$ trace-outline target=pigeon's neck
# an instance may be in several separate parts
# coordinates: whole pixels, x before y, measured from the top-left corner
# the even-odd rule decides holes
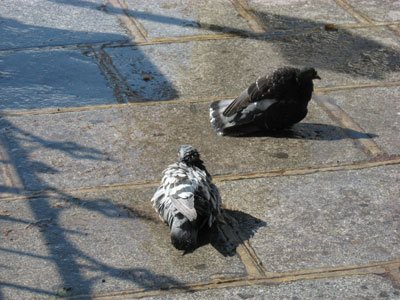
[[[305,102],[308,102],[311,98],[313,90],[313,84],[312,80],[307,80],[303,81],[300,81],[300,90],[299,88],[300,94],[300,99]]]
[[[206,170],[205,166],[204,165],[202,160],[199,159],[195,160],[185,161],[185,163],[189,166],[194,166],[202,170]]]

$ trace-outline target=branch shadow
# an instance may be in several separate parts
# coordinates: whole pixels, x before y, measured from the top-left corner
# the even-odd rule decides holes
[[[110,54],[100,47],[88,45],[80,45],[76,47],[61,46],[57,48],[58,44],[47,43],[47,48],[39,44],[52,39],[71,35],[75,40],[80,38],[99,41],[127,41],[127,37],[118,34],[78,32],[25,24],[12,19],[0,17],[0,31],[5,38],[0,43],[0,83],[1,87],[0,102],[0,111],[10,110],[58,108],[151,101],[155,99],[164,100],[176,98],[178,93],[174,86],[155,63],[150,60],[142,48],[132,47],[127,51],[119,53],[125,49],[116,49]],[[33,36],[32,46],[34,50],[26,49],[22,41],[30,40]],[[115,70],[116,65],[125,71]],[[121,55],[125,58],[120,62]]]
[[[127,9],[121,9],[107,6],[108,13],[115,15],[130,15],[139,20],[145,20],[167,25],[188,26],[196,25],[200,29],[205,29],[217,33],[231,33],[251,39],[262,40],[279,47],[279,52],[290,64],[300,66],[309,65],[319,69],[323,69],[345,74],[372,79],[372,80],[383,79],[387,73],[400,71],[400,52],[391,47],[382,44],[366,36],[362,36],[357,30],[345,29],[341,28],[337,31],[328,31],[324,29],[325,23],[294,17],[270,13],[264,11],[252,10],[265,30],[265,34],[256,34],[250,30],[245,30],[232,27],[162,15],[149,12]],[[95,5],[87,1],[81,0],[63,4],[69,5],[90,7],[97,9]]]
[[[19,228],[23,233],[22,237],[30,232],[41,237],[41,241],[36,241],[46,248],[46,254],[36,253],[36,250],[23,251],[23,246],[19,249],[15,249],[15,243],[9,236],[8,241],[0,247],[0,253],[17,256],[29,265],[29,261],[38,260],[54,266],[61,282],[59,286],[54,286],[44,289],[32,282],[19,281],[19,277],[0,282],[0,297],[5,293],[4,289],[15,290],[16,294],[21,293],[30,293],[45,296],[67,297],[77,295],[86,295],[90,298],[94,287],[102,278],[88,276],[87,271],[93,272],[125,282],[137,284],[141,288],[148,290],[170,285],[182,286],[181,282],[170,276],[156,273],[149,269],[136,267],[118,268],[103,262],[101,258],[94,257],[88,254],[76,244],[71,241],[71,237],[76,236],[78,240],[86,238],[87,232],[83,230],[66,228],[63,224],[64,212],[78,208],[85,210],[90,214],[95,212],[107,218],[130,218],[129,211],[122,205],[115,205],[112,199],[97,197],[93,199],[81,199],[57,187],[51,185],[40,177],[40,173],[57,173],[58,169],[52,167],[46,162],[38,162],[33,160],[32,151],[42,148],[58,152],[79,160],[85,159],[99,162],[105,160],[109,161],[100,150],[68,141],[53,141],[34,134],[34,130],[28,131],[17,127],[10,121],[3,118],[0,122],[0,130],[7,128],[6,134],[0,135],[0,145],[9,155],[9,161],[3,160],[3,163],[11,164],[15,170],[15,175],[20,179],[22,186],[18,188],[12,188],[0,184],[0,192],[19,196],[33,190],[32,197],[23,202],[29,209],[29,215],[12,215],[6,211],[2,210],[0,216],[0,223],[7,224],[5,228],[14,228],[3,234],[6,238],[11,230],[11,235],[17,234]],[[0,268],[12,274],[16,272],[15,267],[1,260]],[[135,214],[135,218],[146,218],[139,214]],[[36,195],[35,191],[44,191]]]
[[[325,24],[302,19],[286,17],[261,12],[257,12],[272,30],[261,36],[249,31],[206,23],[198,23],[199,27],[218,33],[234,33],[253,39],[268,41],[279,46],[279,50],[288,62],[297,65],[312,65],[318,68],[365,78],[382,79],[386,72],[400,71],[400,59],[399,52],[370,39],[361,36],[349,30],[342,29],[337,32],[327,32],[320,28]],[[170,276],[160,275],[143,268],[116,268],[87,255],[69,241],[67,234],[84,235],[84,232],[67,230],[60,225],[60,218],[63,208],[53,207],[48,198],[38,197],[28,201],[34,222],[6,216],[0,216],[1,221],[18,222],[38,229],[48,252],[48,256],[39,256],[19,250],[0,248],[4,252],[12,252],[21,256],[36,257],[54,265],[62,281],[62,289],[69,295],[74,294],[91,295],[96,278],[88,278],[83,275],[84,268],[100,271],[114,278],[136,282],[145,289],[152,289],[159,282],[166,285],[177,285],[181,283]],[[2,161],[14,166],[23,186],[19,188],[11,188],[4,185],[0,186],[1,192],[19,195],[28,190],[51,190],[54,194],[51,199],[67,202],[71,205],[78,205],[111,218],[119,217],[122,209],[115,206],[111,199],[97,199],[89,204],[46,182],[38,175],[42,173],[58,173],[57,169],[46,163],[34,161],[31,151],[38,147],[42,147],[63,153],[74,158],[101,161],[105,158],[101,152],[95,148],[82,146],[77,143],[46,140],[13,125],[10,121],[3,119],[1,127],[8,127],[9,133],[0,135],[0,143],[10,155],[10,161]],[[22,95],[14,94],[15,89],[10,89],[7,95],[2,87],[3,99],[0,103],[0,109],[28,109],[61,106],[76,106],[108,103],[97,93],[90,94],[93,101],[83,103],[79,93],[88,91],[78,89],[78,93],[72,93],[67,80],[61,82],[58,92],[64,96],[60,102],[52,102],[44,82],[52,82],[51,76],[59,72],[46,57],[39,57],[33,52],[22,52],[0,55],[1,65],[0,84],[8,86],[21,74],[30,69],[30,75],[49,70],[54,72],[43,72],[44,81],[26,80],[20,80],[16,89],[27,88],[28,93]],[[250,239],[259,227],[266,226],[266,223],[243,212],[224,210],[228,224],[215,224],[208,233],[202,234],[201,245],[212,244],[223,256],[232,256],[240,241]],[[330,125],[307,123],[300,123],[287,133],[290,138],[325,140],[334,140],[345,138],[331,133],[344,130],[354,139],[377,137],[371,133],[365,138],[362,133]],[[24,24],[11,19],[1,18],[0,25],[8,30],[4,36],[9,36],[10,41],[17,36],[22,39],[40,37],[44,32],[46,36],[63,36],[71,31]],[[140,20],[146,18],[164,24],[192,24],[189,20],[130,10],[108,9],[110,14],[131,14]],[[1,281],[0,286],[23,290],[42,295],[60,296],[55,292]],[[228,226],[238,231],[239,241],[225,236],[217,226]],[[124,36],[94,33],[93,38],[102,42],[105,38],[116,41],[128,39]],[[52,1],[58,3],[90,7],[98,10],[99,6],[87,1]],[[161,72],[138,50],[136,58],[144,60],[151,71],[162,76]],[[169,82],[165,79],[168,97],[173,97],[177,92]],[[290,25],[283,31],[275,30],[273,24],[282,23]],[[27,63],[22,71],[14,68],[21,59]],[[36,145],[28,149],[21,144],[28,141]],[[89,60],[83,59],[78,70],[87,65]],[[80,261],[90,262],[93,266],[83,266]],[[149,86],[150,93],[160,86]],[[133,87],[134,92],[140,96],[140,89]],[[67,76],[76,75],[76,70],[72,70]],[[38,68],[44,62],[47,69]],[[146,215],[136,214],[136,217],[146,218]],[[62,66],[66,66],[70,63],[66,60]],[[83,52],[89,50],[82,45]],[[59,251],[60,247],[64,247],[65,251]],[[77,34],[87,35],[86,31]],[[3,292],[0,288],[0,299]],[[71,100],[74,96],[79,100]]]

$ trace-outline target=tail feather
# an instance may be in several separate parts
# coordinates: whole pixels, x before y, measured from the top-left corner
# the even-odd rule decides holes
[[[183,221],[175,219],[171,227],[171,242],[176,249],[181,250],[187,250],[194,249],[197,245],[197,240],[198,232],[197,228],[193,227],[190,221],[186,217]]]
[[[227,128],[232,126],[231,122],[233,118],[231,117],[225,117],[223,114],[224,110],[232,103],[233,99],[227,99],[229,100],[225,100],[217,101],[213,102],[210,107],[210,121],[212,124],[215,130],[218,135],[224,135],[224,130]]]

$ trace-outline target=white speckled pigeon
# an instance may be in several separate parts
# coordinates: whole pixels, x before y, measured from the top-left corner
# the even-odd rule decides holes
[[[267,130],[279,130],[290,126],[301,121],[307,115],[307,106],[313,91],[313,79],[321,79],[318,75],[314,68],[307,68],[299,69],[291,67],[284,67],[278,69],[270,75],[261,76],[238,96],[235,100],[230,99],[212,102],[210,109],[210,121],[218,135],[224,135],[235,134],[242,126],[255,125],[256,129]]]
[[[163,177],[161,181],[161,185],[157,190],[151,200],[155,209],[159,214],[161,219],[169,225],[171,232],[171,241],[175,248],[182,250],[190,250],[195,248],[197,244],[197,237],[199,230],[206,225],[211,227],[213,223],[220,214],[221,208],[221,200],[218,189],[212,182],[212,178],[205,168],[198,152],[193,146],[187,145],[179,146],[179,162],[169,165],[163,172]]]

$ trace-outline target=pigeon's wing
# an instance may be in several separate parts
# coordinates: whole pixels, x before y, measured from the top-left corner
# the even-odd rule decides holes
[[[220,196],[218,188],[213,184],[211,182],[210,187],[210,194],[211,202],[213,207],[213,211],[217,214],[219,214],[221,209],[221,205],[222,201]]]
[[[219,192],[217,188],[211,181],[211,175],[209,179],[203,180],[199,182],[198,188],[195,194],[195,207],[197,212],[199,216],[205,217],[203,225],[207,223],[210,228],[214,221],[220,213],[221,209],[221,198]]]
[[[247,107],[251,104],[257,102],[261,100],[269,99],[273,99],[277,100],[281,98],[291,87],[293,83],[299,70],[295,68],[288,67],[284,67],[278,69],[270,75],[261,76],[245,90],[224,110],[223,115],[226,117],[232,116]]]
[[[261,116],[262,116],[265,111],[272,105],[278,101],[274,99],[263,99],[263,100],[252,103],[251,103],[243,109],[238,112],[231,117],[228,117],[228,119],[231,119],[229,123],[228,122],[226,127],[233,126],[238,126],[251,123]]]
[[[173,168],[165,171],[163,180],[163,184],[165,193],[165,197],[167,197],[177,209],[181,213],[190,221],[194,221],[197,217],[197,213],[194,204],[194,196],[196,192],[197,186],[188,177],[187,172],[180,168]]]
[[[250,104],[259,100],[260,99],[259,86],[259,82],[263,80],[263,77],[259,77],[259,78],[240,94],[223,112],[223,116],[228,117],[232,116],[236,113],[247,107]]]
[[[222,201],[220,196],[218,188],[213,184],[211,182],[210,187],[210,198],[212,206],[213,211],[212,212],[212,217],[209,218],[209,222],[208,224],[211,228],[211,226],[215,219],[216,218],[221,214],[221,205]]]
[[[189,184],[185,183],[181,183],[173,189],[176,189],[171,196],[171,201],[175,206],[181,214],[182,214],[186,217],[192,222],[197,218],[197,214],[196,210],[194,206],[194,192],[193,187]]]

